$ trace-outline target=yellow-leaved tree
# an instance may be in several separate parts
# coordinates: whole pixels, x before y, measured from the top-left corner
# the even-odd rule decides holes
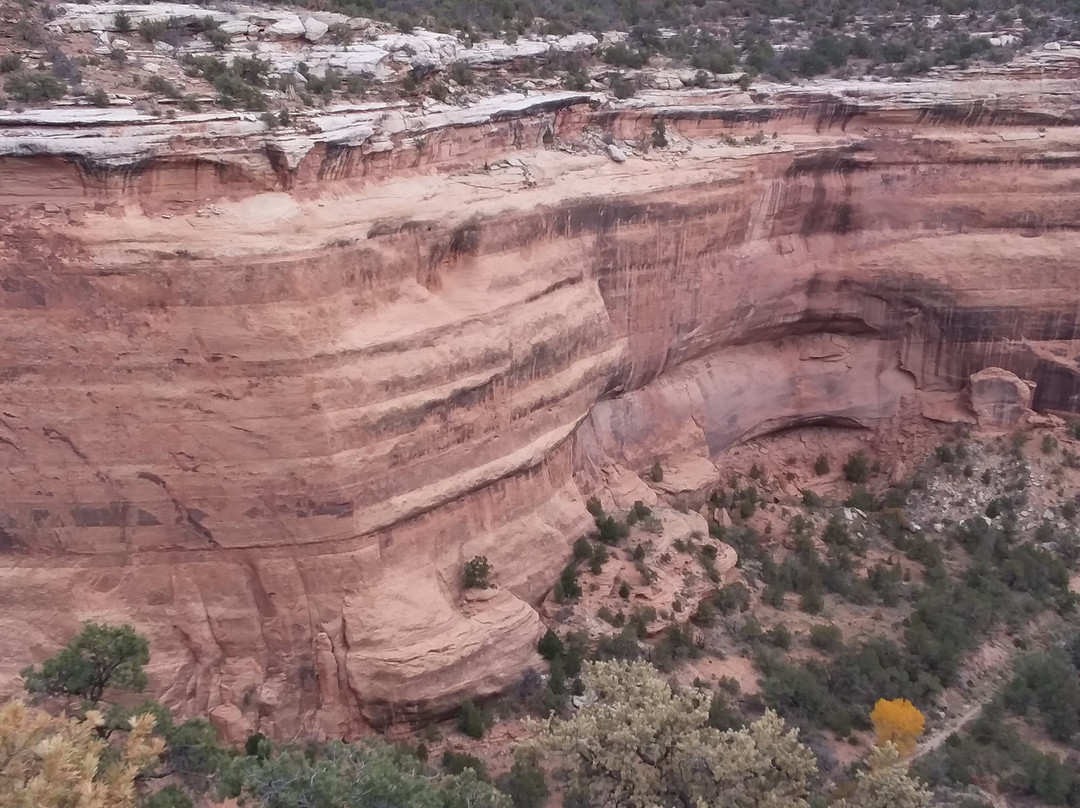
[[[925,726],[925,717],[908,699],[879,699],[870,715],[879,745],[890,743],[894,744],[901,756],[906,757],[914,752],[919,738],[923,733]]]
[[[133,808],[136,800],[135,778],[143,769],[155,765],[164,747],[163,740],[152,735],[154,718],[145,712],[131,719],[131,729],[122,744],[111,749],[98,731],[103,721],[101,713],[91,710],[83,719],[55,716],[15,700],[0,706],[0,804],[7,808]],[[108,764],[101,765],[107,753]]]

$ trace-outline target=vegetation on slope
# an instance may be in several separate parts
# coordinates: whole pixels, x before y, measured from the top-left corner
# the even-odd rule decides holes
[[[2,804],[62,805],[78,789],[121,808],[185,808],[206,793],[266,808],[365,806],[540,808],[553,790],[571,808],[612,805],[691,807],[703,804],[853,808],[982,805],[986,788],[1048,805],[1080,806],[1080,636],[1069,578],[1080,554],[1072,524],[1077,515],[1071,474],[1080,461],[1055,439],[1033,458],[1022,443],[945,443],[903,486],[883,487],[879,463],[855,451],[844,462],[812,463],[817,480],[837,469],[831,491],[847,497],[777,495],[777,481],[757,465],[708,494],[709,532],[664,543],[670,512],[638,502],[624,513],[608,513],[598,499],[588,503],[596,529],[575,544],[573,558],[557,584],[558,621],[537,644],[548,671],[527,673],[518,689],[494,704],[464,703],[453,727],[423,729],[410,743],[302,741],[277,747],[256,733],[241,750],[223,749],[205,718],[177,721],[157,702],[122,707],[145,685],[149,645],[129,627],[89,624],[53,657],[22,673],[36,706],[13,702],[0,709],[0,738],[48,738],[69,765],[55,766],[9,753],[0,786]],[[992,690],[980,715],[971,657],[990,638],[1010,639],[1018,651],[1009,679]],[[621,592],[645,592],[667,568],[681,564],[686,582],[680,607],[659,610]],[[695,678],[696,667],[732,655],[752,659],[761,690],[743,690],[734,678]],[[977,707],[942,744],[941,703],[967,688]],[[486,738],[504,721],[518,728],[517,736],[500,734],[496,746],[523,740],[511,761],[487,762]],[[491,566],[477,556],[462,570],[462,590],[491,584]],[[726,582],[718,565],[726,544],[739,548],[739,581]],[[586,608],[605,628],[597,632],[574,627]],[[610,600],[595,600],[600,576],[612,581]],[[859,752],[842,764],[837,755],[844,745]],[[1033,519],[1034,502],[1058,501]],[[925,530],[914,521],[942,519]]]
[[[124,11],[117,12],[113,25],[134,47],[113,47],[106,58],[85,43],[76,47],[46,25],[63,11],[54,5],[24,0],[7,42],[13,52],[0,59],[4,93],[0,103],[50,103],[71,94],[94,106],[108,106],[112,100],[101,83],[191,112],[210,100],[222,108],[260,111],[269,127],[290,123],[289,110],[362,97],[376,87],[382,96],[415,98],[426,95],[443,102],[465,99],[472,93],[531,82],[580,90],[605,88],[619,99],[633,96],[642,84],[642,69],[689,68],[695,86],[716,86],[726,74],[741,73],[740,86],[746,90],[758,75],[780,81],[823,75],[912,76],[938,67],[1007,62],[1018,50],[1056,40],[1080,38],[1080,6],[1059,0],[1019,4],[974,0],[925,2],[914,6],[879,0],[796,3],[791,0],[683,2],[532,0],[479,3],[452,0],[332,0],[316,5],[357,17],[374,18],[409,34],[420,28],[457,35],[464,48],[491,36],[513,44],[521,37],[559,36],[580,32],[594,33],[602,44],[569,52],[555,50],[521,59],[493,71],[476,71],[462,60],[442,67],[418,63],[388,86],[377,86],[371,76],[307,67],[268,75],[266,61],[236,51],[237,44],[211,16],[196,13],[208,3],[193,3],[196,12],[189,16],[141,20],[137,26]],[[139,65],[139,48],[174,49],[188,80],[145,73]],[[349,23],[333,24],[323,40],[343,48],[362,36]]]

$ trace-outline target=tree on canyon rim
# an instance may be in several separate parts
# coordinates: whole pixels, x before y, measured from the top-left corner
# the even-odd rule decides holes
[[[221,796],[238,798],[241,805],[268,808],[312,808],[316,806],[378,806],[382,808],[512,808],[511,799],[483,780],[473,768],[466,768],[459,774],[434,777],[421,761],[402,747],[374,740],[350,744],[332,740],[315,755],[306,747],[287,748],[269,758],[239,757],[223,768],[219,788]]]
[[[918,781],[909,775],[907,767],[897,747],[890,741],[872,750],[867,769],[859,774],[852,796],[837,803],[834,808],[927,808],[933,794]]]
[[[103,734],[105,719],[99,711],[91,710],[82,718],[52,715],[16,700],[0,705],[0,805],[10,808],[133,808],[137,795],[136,780],[142,772],[156,765],[165,743],[152,735],[154,720],[145,713],[133,719],[123,745],[111,745]]]
[[[722,804],[731,808],[809,808],[810,783],[818,772],[815,754],[798,740],[798,730],[789,728],[772,710],[745,728],[720,730],[710,724],[711,693],[695,687],[674,688],[650,664],[642,662],[590,662],[581,673],[587,702],[569,719],[551,718],[541,724],[540,747],[560,753],[568,766],[568,805],[687,808]],[[835,808],[927,808],[931,793],[912,776],[895,745],[888,741],[871,753],[868,769],[857,777],[851,798],[837,803]]]
[[[222,795],[240,798],[240,804],[260,808],[297,808],[378,805],[384,808],[513,808],[511,799],[471,769],[452,775],[435,775],[414,755],[375,739],[361,744],[298,745],[275,752],[265,737],[251,736],[245,755],[233,755],[220,746],[211,723],[199,716],[177,724],[167,707],[150,700],[133,708],[105,702],[116,689],[141,690],[147,682],[143,668],[149,658],[149,642],[130,627],[89,624],[49,661],[23,671],[24,683],[31,693],[84,699],[61,716],[16,700],[0,706],[0,807],[19,808],[191,808],[194,794],[206,793],[215,780]],[[175,783],[157,791],[151,784],[169,776]],[[535,783],[525,783],[535,792]]]
[[[568,764],[571,791],[583,804],[686,808],[715,803],[718,799],[738,808],[806,808],[810,781],[817,771],[815,754],[797,740],[797,730],[790,729],[771,711],[745,729],[721,731],[709,726],[710,693],[696,688],[673,689],[650,664],[639,662],[595,662],[587,664],[582,676],[585,692],[596,696],[567,720],[552,717],[542,724],[541,745],[564,755]]]
[[[124,808],[133,803],[145,775],[176,775],[191,791],[206,791],[214,774],[228,757],[208,719],[197,717],[176,724],[169,709],[152,700],[132,708],[103,702],[115,690],[141,691],[147,683],[144,667],[149,660],[149,642],[131,627],[88,623],[67,645],[38,668],[31,666],[22,671],[25,688],[32,694],[83,699],[72,715],[53,717],[45,710],[31,708],[30,717],[21,721],[31,729],[26,730],[15,721],[19,713],[6,714],[12,726],[0,727],[0,750],[5,749],[5,737],[40,736],[47,745],[65,750],[37,779],[56,784],[58,805],[84,807],[84,802],[62,800],[66,793],[100,793],[103,807]],[[133,774],[130,767],[113,770],[108,766],[95,764],[98,774],[82,781],[63,767],[79,758],[113,760],[120,750],[139,763]],[[144,808],[191,805],[182,789],[174,786],[144,798]],[[0,786],[0,805],[10,805],[27,787],[11,781]],[[111,779],[131,776],[126,785],[97,785],[97,780],[108,772]],[[88,732],[106,744],[99,748],[82,740]],[[142,755],[144,735],[155,752],[149,759]]]
[[[149,643],[130,626],[112,626],[88,622],[76,636],[56,655],[43,663],[40,669],[30,665],[21,672],[26,689],[31,693],[83,698],[94,705],[101,700],[107,689],[112,687],[139,692],[147,685],[147,678],[143,669],[149,659]]]

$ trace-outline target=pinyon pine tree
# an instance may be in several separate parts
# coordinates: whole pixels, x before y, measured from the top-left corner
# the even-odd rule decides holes
[[[121,746],[110,748],[98,731],[103,721],[101,713],[91,710],[81,719],[53,716],[16,700],[0,705],[0,805],[8,808],[132,808],[136,800],[135,778],[141,771],[156,764],[164,746],[162,739],[151,736],[155,720],[144,713],[132,719],[130,732]]]
[[[708,726],[711,693],[693,687],[674,691],[650,664],[639,662],[594,662],[587,664],[581,676],[589,699],[596,696],[567,721],[552,717],[542,725],[541,744],[562,754],[568,766],[569,786],[590,805],[635,808],[707,808],[718,804],[735,808],[805,808],[809,782],[817,771],[814,754],[797,740],[797,731],[786,728],[781,718],[771,711],[745,729],[721,731]]]
[[[871,751],[868,769],[859,775],[854,793],[850,798],[837,803],[836,808],[925,808],[929,806],[932,795],[919,781],[908,774],[908,767],[903,761],[899,750],[893,743],[887,742]]]
[[[149,659],[148,641],[129,626],[115,626],[87,622],[82,629],[58,654],[42,663],[41,669],[30,666],[21,672],[26,688],[29,692],[82,698],[96,704],[109,688],[140,691],[147,685],[147,678],[143,669]]]

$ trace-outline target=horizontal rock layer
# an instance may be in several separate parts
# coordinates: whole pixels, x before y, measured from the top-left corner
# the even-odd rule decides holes
[[[0,334],[2,341],[0,576],[1,679],[52,650],[86,618],[133,622],[152,639],[152,686],[177,708],[232,716],[267,733],[349,735],[366,725],[447,711],[463,699],[498,692],[536,660],[537,604],[590,520],[583,505],[612,464],[642,470],[667,453],[710,457],[751,436],[812,422],[875,427],[921,390],[959,390],[973,372],[994,365],[1036,382],[1036,409],[1080,410],[1076,270],[1080,128],[1068,83],[1014,81],[916,89],[856,99],[819,90],[757,98],[696,93],[608,108],[571,94],[384,126],[368,112],[343,112],[334,126],[354,134],[341,139],[255,132],[243,119],[165,123],[20,120],[0,131]],[[621,140],[650,139],[659,118],[684,149],[615,164],[603,155],[556,149],[603,129]],[[463,602],[458,583],[462,562],[486,554],[499,589]],[[718,139],[760,132],[765,142],[733,146]]]

